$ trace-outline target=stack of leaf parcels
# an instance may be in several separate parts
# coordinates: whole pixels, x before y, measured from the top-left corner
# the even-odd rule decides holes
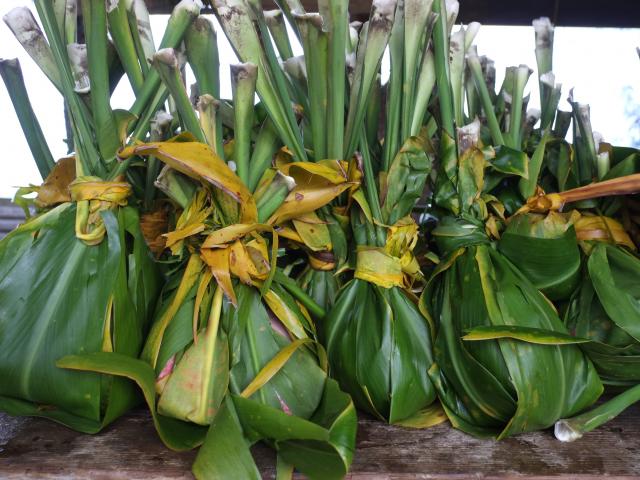
[[[289,478],[295,469],[313,479],[345,478],[355,453],[356,407],[386,422],[423,429],[446,420],[473,436],[500,438],[555,425],[558,438],[573,440],[640,399],[640,263],[636,251],[640,153],[594,140],[587,106],[571,100],[571,113],[558,109],[561,93],[552,72],[553,28],[546,19],[534,21],[541,111],[527,110],[525,91],[532,70],[523,65],[507,69],[503,86],[496,92],[494,64],[472,46],[479,24],[454,29],[459,3],[445,0],[374,0],[368,22],[349,22],[348,0],[318,0],[317,12],[306,12],[298,0],[287,0],[276,10],[264,12],[259,1],[216,0],[210,5],[241,63],[231,66],[232,98],[221,98],[217,33],[198,0],[182,0],[174,9],[157,51],[150,28],[144,0],[81,1],[84,44],[78,44],[78,10],[75,0],[35,1],[44,34],[27,8],[15,9],[4,20],[65,99],[69,156],[54,162],[31,106],[17,60],[2,60],[0,69],[44,183],[19,190],[15,200],[30,215],[26,222],[0,242],[0,407],[11,414],[44,416],[92,434],[139,402],[141,390],[161,440],[173,450],[200,448],[193,470],[197,478],[261,478],[249,447],[261,440],[276,450],[278,478]],[[111,109],[111,93],[124,75],[136,96],[128,111]],[[621,395],[586,413],[603,391],[603,384],[627,388]],[[197,80],[189,96],[184,82],[187,63]],[[383,67],[385,51],[391,60],[389,80]],[[573,124],[573,146],[564,139]]]

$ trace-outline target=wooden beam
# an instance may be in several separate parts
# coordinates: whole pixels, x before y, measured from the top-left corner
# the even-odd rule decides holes
[[[583,0],[545,0],[525,1],[503,0],[461,0],[459,22],[466,23],[477,21],[484,24],[507,25],[530,25],[533,19],[543,16],[549,17],[557,26],[584,26],[601,27],[640,28],[640,0],[611,0],[605,1]],[[368,16],[371,4],[371,0],[351,0],[350,6],[352,20],[365,20]],[[146,0],[151,13],[169,13],[178,0]],[[302,0],[303,5],[307,11],[317,11],[317,0]],[[265,9],[276,8],[273,0],[264,0]]]

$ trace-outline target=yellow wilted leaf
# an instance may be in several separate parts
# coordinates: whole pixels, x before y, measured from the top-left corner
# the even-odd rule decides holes
[[[241,223],[251,223],[257,221],[257,209],[254,198],[240,179],[227,165],[221,158],[217,156],[209,146],[203,143],[192,141],[180,141],[189,137],[179,136],[165,142],[143,143],[125,148],[119,153],[119,157],[124,159],[134,156],[155,156],[172,168],[194,179],[208,182],[225,192],[241,205]]]
[[[237,299],[235,295],[230,275],[229,258],[230,248],[223,248],[221,249],[201,249],[201,258],[209,268],[217,283],[234,306],[237,306]]]
[[[354,277],[374,283],[384,288],[390,288],[395,286],[404,287],[403,274],[400,259],[385,252],[384,249],[375,247],[359,246],[357,250],[357,264]]]
[[[240,395],[245,398],[249,398],[262,387],[281,370],[294,353],[303,345],[314,342],[308,338],[295,340],[278,352],[262,369],[250,383],[242,392]]]
[[[227,244],[239,239],[252,232],[257,232],[272,231],[272,226],[265,224],[257,224],[259,223],[247,224],[239,223],[222,228],[211,233],[206,239],[201,248],[221,248]]]
[[[283,324],[287,330],[289,332],[296,338],[306,338],[308,337],[300,320],[296,314],[288,306],[273,290],[269,290],[263,297],[269,308]]]
[[[146,361],[154,368],[155,368],[165,330],[171,322],[189,292],[200,276],[203,264],[197,254],[192,254],[190,257],[179,285],[170,304],[158,321],[154,323],[149,333],[148,338],[140,358]]]
[[[75,161],[75,157],[64,157],[58,161],[42,185],[37,189],[38,193],[34,203],[40,207],[47,207],[58,204],[71,201],[71,196],[69,190],[69,185],[73,182],[76,177]]]
[[[199,319],[200,307],[205,294],[208,287],[212,278],[212,274],[210,270],[204,270],[200,280],[195,299],[193,315],[192,320],[192,331],[194,342],[195,344],[197,341],[197,335],[199,323]]]
[[[584,215],[575,221],[574,225],[577,237],[579,241],[596,240],[614,243],[625,246],[635,251],[636,247],[624,228],[619,222],[609,217],[601,216],[588,216]]]
[[[419,411],[412,416],[393,423],[397,425],[405,427],[422,429],[431,427],[447,421],[447,415],[439,402],[437,402],[424,409]]]
[[[289,194],[283,203],[267,222],[270,224],[275,225],[300,216],[305,213],[312,212],[325,205],[349,188],[355,184],[348,180],[348,163],[335,160],[324,160],[316,163],[304,162],[296,162],[282,166],[281,172],[295,179],[296,187]]]
[[[327,226],[326,222],[322,221],[315,212],[309,212],[291,220],[304,245],[313,251],[329,251],[332,247],[330,232]]]

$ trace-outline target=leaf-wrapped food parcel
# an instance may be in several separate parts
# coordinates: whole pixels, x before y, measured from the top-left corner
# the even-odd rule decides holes
[[[128,207],[100,212],[106,231],[106,237],[100,244],[91,246],[76,238],[74,231],[77,206],[66,203],[29,221],[0,241],[0,378],[0,409],[16,415],[35,415],[50,418],[80,431],[95,433],[139,401],[135,386],[125,379],[91,373],[69,372],[56,367],[55,362],[65,355],[106,351],[137,357],[146,334],[150,311],[154,308],[159,284],[157,271],[139,228],[138,215],[134,209]]]
[[[520,433],[549,427],[557,420],[579,412],[593,403],[601,394],[603,387],[592,364],[577,345],[567,344],[564,334],[555,342],[544,344],[534,337],[568,333],[551,304],[502,254],[491,247],[487,241],[471,238],[467,245],[458,245],[438,267],[421,298],[421,308],[432,320],[436,332],[434,346],[435,365],[429,372],[444,408],[454,427],[476,436],[501,438]],[[478,327],[506,327],[525,327],[526,331],[517,339],[505,337],[502,329],[499,335],[478,341],[462,340],[462,336]],[[522,341],[531,335],[533,341]],[[532,336],[530,331],[539,332]]]

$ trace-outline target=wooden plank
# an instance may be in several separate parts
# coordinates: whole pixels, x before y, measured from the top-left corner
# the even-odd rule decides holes
[[[556,441],[550,431],[527,434],[497,442],[472,438],[444,424],[425,430],[414,430],[389,426],[367,417],[360,417],[356,455],[349,478],[356,480],[454,479],[522,477],[538,479],[555,478],[624,478],[640,476],[640,408],[633,407],[613,421],[574,443],[564,444]],[[138,410],[117,421],[100,434],[92,436],[82,435],[57,424],[42,419],[28,418],[17,419],[0,413],[0,477],[4,479],[148,479],[191,479],[190,468],[196,452],[172,453],[162,445],[155,433],[148,414]],[[252,449],[264,478],[274,478],[274,456],[271,450],[261,444]]]
[[[15,228],[24,218],[24,213],[21,208],[14,204],[8,199],[0,199],[0,238],[4,237],[9,232]]]

